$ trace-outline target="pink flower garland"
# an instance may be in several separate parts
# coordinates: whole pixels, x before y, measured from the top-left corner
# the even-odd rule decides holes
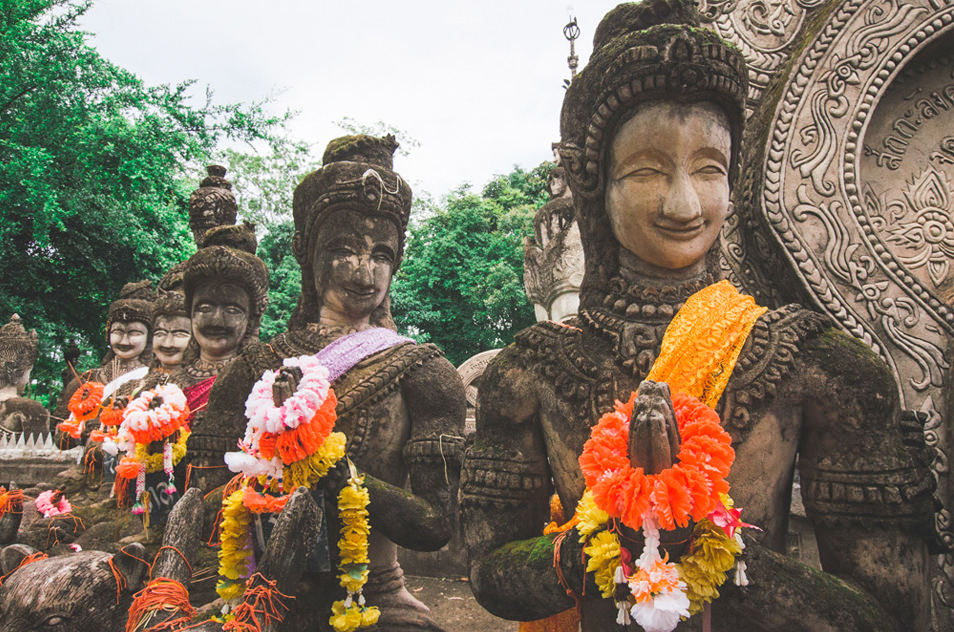
[[[69,513],[71,512],[72,508],[69,502],[60,490],[48,490],[39,494],[35,501],[35,506],[45,518],[50,518],[54,516]],[[54,503],[54,499],[58,495],[59,499]]]

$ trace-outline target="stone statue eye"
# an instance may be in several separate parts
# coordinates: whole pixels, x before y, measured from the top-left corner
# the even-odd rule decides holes
[[[54,615],[47,618],[43,623],[44,627],[51,628],[58,627],[66,623],[66,618],[59,615]]]

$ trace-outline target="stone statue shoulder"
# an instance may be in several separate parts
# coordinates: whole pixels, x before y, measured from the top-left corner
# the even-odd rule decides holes
[[[745,433],[750,423],[749,413],[755,408],[772,403],[775,399],[779,386],[790,376],[798,358],[802,355],[808,343],[832,328],[832,323],[826,316],[797,304],[789,304],[777,309],[770,310],[760,317],[753,327],[742,350],[723,399],[723,424],[731,430]]]

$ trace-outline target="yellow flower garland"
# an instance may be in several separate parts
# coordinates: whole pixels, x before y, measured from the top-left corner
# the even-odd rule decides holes
[[[337,632],[349,632],[376,624],[380,615],[379,608],[366,606],[361,592],[369,575],[368,538],[370,531],[368,507],[370,497],[363,479],[349,459],[348,464],[351,471],[347,484],[340,492],[337,501],[341,525],[338,546],[340,554],[338,579],[340,584],[348,593],[347,598],[333,602],[330,623]],[[223,502],[219,558],[219,573],[222,577],[215,588],[223,600],[233,602],[243,595],[250,575],[253,552],[250,527],[252,513],[243,502],[248,479],[244,479],[239,489],[227,497]],[[283,481],[261,480],[262,485],[274,492],[292,490],[301,485],[308,486],[321,479],[345,454],[346,436],[337,432],[331,434],[314,454],[285,468]]]
[[[361,591],[367,580],[369,571],[368,538],[370,533],[369,514],[367,508],[370,501],[369,493],[364,483],[364,477],[359,475],[350,459],[348,462],[351,474],[346,486],[341,490],[338,497],[339,519],[341,523],[338,545],[340,555],[338,580],[341,586],[347,590],[348,594],[345,600],[335,601],[332,606],[331,624],[337,632],[351,632],[361,627],[368,627],[376,624],[380,615],[378,607],[366,607]]]
[[[149,453],[147,444],[137,443],[135,449],[134,458],[144,464],[146,473],[151,474],[159,471],[163,469],[163,452]],[[187,450],[187,440],[191,433],[183,428],[179,430],[179,437],[172,447],[172,459],[173,465],[177,465],[185,455]]]
[[[689,610],[692,615],[700,612],[705,604],[720,596],[717,587],[725,582],[727,572],[735,566],[737,556],[741,554],[743,548],[736,539],[728,537],[723,529],[705,519],[694,525],[690,551],[683,555],[676,565],[681,580],[687,584],[686,592],[690,602]],[[620,544],[618,536],[609,530],[609,516],[596,505],[588,489],[578,504],[576,515],[579,519],[577,527],[587,560],[586,572],[592,572],[603,597],[609,599],[613,598],[616,587],[613,574],[620,563]],[[731,508],[731,500],[726,497],[724,502]]]

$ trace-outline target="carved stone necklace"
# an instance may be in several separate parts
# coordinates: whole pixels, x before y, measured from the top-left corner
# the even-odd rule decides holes
[[[195,378],[204,379],[217,375],[219,370],[231,362],[235,356],[231,356],[221,360],[204,360],[200,357],[196,358],[193,362],[185,366],[186,373]]]

